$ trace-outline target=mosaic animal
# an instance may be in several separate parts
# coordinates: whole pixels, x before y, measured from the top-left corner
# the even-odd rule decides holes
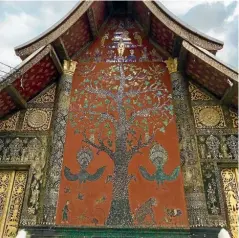
[[[133,216],[137,222],[137,223],[141,225],[145,220],[148,215],[150,216],[153,223],[156,224],[153,208],[155,206],[157,206],[157,200],[154,198],[150,198],[137,209],[134,216]]]
[[[171,181],[175,180],[178,176],[180,171],[180,166],[176,167],[170,175],[166,174],[165,173],[163,169],[164,166],[168,159],[168,155],[166,150],[159,144],[157,144],[153,146],[150,151],[150,159],[156,168],[156,172],[153,174],[148,173],[146,169],[142,166],[139,167],[140,172],[141,174],[146,180],[151,181],[156,181],[158,185],[164,183],[164,181]]]
[[[84,183],[87,181],[95,181],[99,179],[102,175],[106,167],[107,166],[104,166],[100,168],[93,174],[88,173],[87,170],[86,170],[89,164],[93,159],[93,153],[90,149],[86,148],[80,150],[77,155],[77,160],[81,167],[81,169],[78,173],[74,174],[73,175],[68,167],[65,167],[64,170],[64,174],[67,180],[72,181],[80,180],[79,181],[80,183]]]

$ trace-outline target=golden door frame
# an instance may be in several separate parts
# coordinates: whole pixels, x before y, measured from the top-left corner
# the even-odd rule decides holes
[[[31,163],[18,164],[18,163],[11,162],[11,164],[7,163],[0,163],[0,171],[16,171],[14,172],[21,171],[26,171],[27,173],[27,178],[25,188],[22,205],[21,208],[20,213],[17,230],[23,225],[26,225],[21,223],[24,217],[28,215],[27,212],[28,202],[31,184],[33,176],[33,169],[31,165]],[[14,183],[14,178],[13,181]]]
[[[221,173],[223,169],[234,169],[238,171],[238,162],[236,161],[234,161],[229,163],[227,162],[218,162],[217,165],[220,172],[220,184],[222,191],[223,195],[222,193],[223,201],[225,209],[226,222],[228,230],[230,230],[230,232],[232,236],[232,238],[234,238],[233,234],[231,230],[231,224],[229,214],[229,210],[225,193],[223,180],[222,177]],[[238,180],[238,174],[236,174],[236,179]],[[238,183],[238,181],[236,182]],[[238,211],[237,212],[238,214]]]

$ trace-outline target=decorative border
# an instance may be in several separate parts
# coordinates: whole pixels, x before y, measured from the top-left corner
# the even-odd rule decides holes
[[[238,73],[228,67],[217,60],[214,56],[210,55],[189,43],[185,41],[183,41],[182,46],[191,53],[196,56],[203,61],[214,68],[227,76],[232,79],[236,81],[236,84],[238,81]]]
[[[78,6],[72,15],[63,19],[60,23],[55,26],[51,28],[44,34],[21,46],[15,48],[16,55],[20,56],[24,56],[30,54],[41,47],[49,44],[55,40],[65,32],[86,12],[93,2],[94,1],[84,1],[83,3]]]
[[[211,50],[218,50],[222,49],[223,45],[222,43],[216,43],[209,39],[205,39],[205,37],[199,34],[194,33],[189,29],[185,26],[183,26],[173,20],[158,6],[152,1],[146,1],[144,0],[143,2],[154,15],[159,20],[164,24],[171,30],[176,34],[178,35],[184,39],[189,41],[206,49]]]

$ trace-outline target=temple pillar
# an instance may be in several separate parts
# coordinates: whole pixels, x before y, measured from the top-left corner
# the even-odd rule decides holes
[[[60,78],[58,83],[57,96],[55,106],[55,114],[53,118],[52,132],[51,136],[52,144],[51,142],[50,155],[48,161],[48,172],[46,178],[46,186],[45,190],[43,210],[42,221],[41,223],[46,225],[55,224],[55,220],[59,189],[61,172],[63,159],[64,148],[66,133],[67,118],[70,104],[70,97],[73,75],[75,71],[77,62],[73,61],[68,61],[64,60],[63,69],[63,73]]]
[[[165,61],[169,72],[172,85],[172,95],[174,107],[174,111],[176,116],[177,129],[179,138],[180,148],[180,152],[181,166],[183,173],[185,194],[186,198],[189,222],[191,228],[196,227],[206,227],[210,226],[209,223],[204,190],[200,164],[197,148],[196,135],[193,119],[190,106],[190,101],[188,87],[188,82],[178,70],[178,63],[177,58],[174,59],[170,58]]]

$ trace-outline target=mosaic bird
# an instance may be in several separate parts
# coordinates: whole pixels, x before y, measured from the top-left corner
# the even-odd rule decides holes
[[[161,184],[163,184],[164,181],[171,181],[175,180],[178,176],[180,171],[180,166],[176,167],[170,175],[166,174],[165,173],[163,169],[164,166],[168,159],[168,156],[166,151],[161,145],[157,144],[151,148],[150,155],[150,159],[155,166],[156,168],[156,172],[153,174],[148,173],[146,169],[142,166],[139,167],[141,174],[146,180],[151,181],[156,181],[158,185]]]
[[[169,217],[176,217],[182,215],[182,211],[179,209],[166,209],[166,212]]]
[[[89,164],[93,159],[93,153],[90,149],[86,148],[84,148],[78,152],[77,155],[77,160],[79,163],[81,167],[80,171],[78,173],[74,174],[73,175],[68,167],[65,167],[64,170],[64,174],[67,180],[72,181],[80,180],[79,181],[80,183],[84,183],[87,181],[95,181],[99,179],[102,175],[106,167],[107,166],[104,166],[100,168],[93,174],[88,173],[87,170],[86,170]]]

